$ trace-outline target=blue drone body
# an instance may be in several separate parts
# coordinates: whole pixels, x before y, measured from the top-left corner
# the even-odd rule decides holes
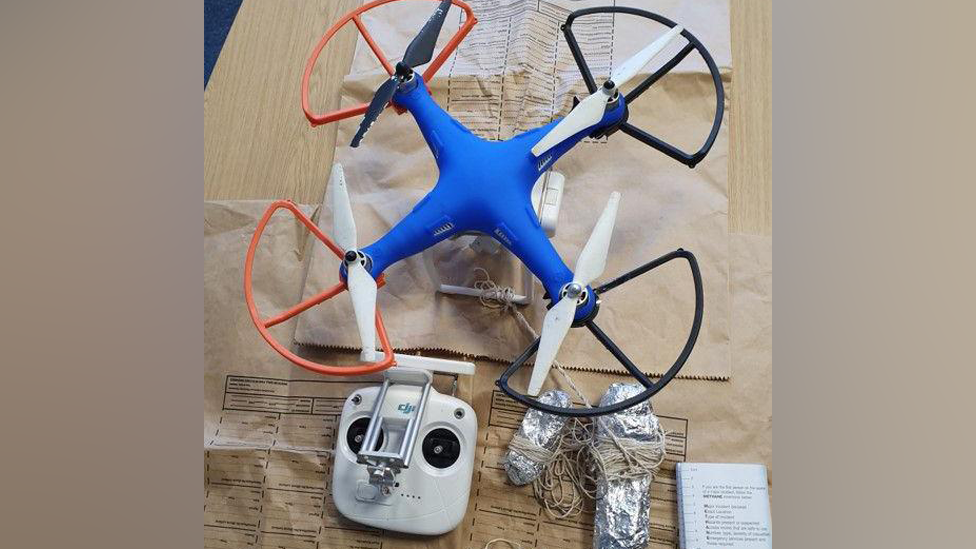
[[[386,234],[368,246],[358,248],[355,223],[341,166],[333,169],[334,180],[330,183],[335,253],[343,252],[340,274],[350,295],[363,349],[361,357],[369,362],[375,358],[377,327],[383,340],[382,323],[376,309],[377,280],[390,265],[423,251],[448,238],[465,234],[488,235],[516,256],[541,283],[550,301],[539,337],[522,352],[496,382],[502,391],[529,407],[558,415],[591,416],[613,413],[644,401],[671,381],[689,357],[701,326],[703,311],[702,278],[693,254],[681,248],[635,268],[594,288],[590,284],[603,275],[620,196],[612,192],[572,271],[555,250],[533,205],[532,190],[555,162],[587,136],[600,137],[622,132],[692,168],[710,151],[723,117],[724,93],[718,68],[700,41],[679,25],[659,15],[629,7],[588,8],[571,13],[561,28],[589,92],[566,116],[503,141],[489,141],[475,135],[435,103],[422,77],[414,69],[431,61],[436,40],[453,0],[441,0],[435,12],[410,44],[390,75],[376,90],[350,146],[357,147],[382,111],[391,103],[411,113],[435,159],[439,173],[435,186]],[[695,313],[689,336],[678,358],[659,380],[653,383],[595,322],[600,295],[679,257],[689,262],[695,291]],[[703,147],[691,155],[627,122],[629,104],[694,51],[698,51],[708,65],[716,91],[716,111],[712,127]],[[536,400],[563,339],[572,326],[585,327],[645,389],[625,401],[606,406],[563,409]],[[668,27],[665,33],[613,68],[608,79],[598,87],[571,30],[575,18],[598,13],[617,13],[648,18]],[[671,42],[681,37],[687,42],[678,53],[625,94],[620,90]],[[525,394],[512,390],[507,380],[533,355],[535,360]]]
[[[393,101],[409,111],[414,118],[435,158],[440,174],[436,185],[412,210],[378,241],[360,250],[372,261],[368,271],[375,279],[390,265],[424,250],[458,233],[477,232],[489,235],[517,256],[538,279],[554,302],[558,301],[561,289],[573,279],[573,274],[558,254],[541,226],[530,197],[533,186],[544,171],[576,144],[592,132],[614,125],[625,115],[625,103],[622,96],[615,108],[608,109],[599,123],[580,132],[551,149],[538,158],[530,150],[560,119],[503,141],[489,141],[477,136],[447,113],[434,101],[419,75],[415,72],[412,80],[400,87]],[[585,318],[593,311],[595,300],[588,299],[576,310],[576,321]]]

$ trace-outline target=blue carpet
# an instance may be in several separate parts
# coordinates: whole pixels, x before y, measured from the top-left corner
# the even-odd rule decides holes
[[[205,60],[205,88],[209,80],[210,75],[217,60],[228,33],[243,0],[204,0],[205,34],[204,48]]]

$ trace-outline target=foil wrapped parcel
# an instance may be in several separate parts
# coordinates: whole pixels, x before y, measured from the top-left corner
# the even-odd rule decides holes
[[[651,475],[630,479],[608,480],[601,475],[597,481],[596,509],[594,519],[594,549],[634,549],[646,547],[649,540],[650,489]],[[645,442],[655,441],[658,422],[649,400],[617,413],[598,417],[595,435],[597,445],[609,439],[609,433],[619,437]],[[625,400],[642,392],[644,388],[637,384],[613,383],[600,401],[601,406],[610,405]]]
[[[534,409],[529,409],[526,413],[518,431],[515,436],[521,437],[538,446],[547,450],[553,450],[557,444],[561,432],[566,423],[567,417],[550,414]],[[534,460],[517,449],[510,449],[502,462],[511,482],[516,485],[522,485],[530,483],[540,476],[544,463]],[[551,390],[543,393],[538,397],[539,401],[545,404],[565,408],[569,407],[571,403],[568,393],[557,390]]]

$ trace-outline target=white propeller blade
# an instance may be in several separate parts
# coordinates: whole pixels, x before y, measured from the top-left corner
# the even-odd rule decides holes
[[[528,388],[528,394],[535,397],[539,394],[560,346],[573,321],[576,311],[577,300],[565,297],[551,308],[545,315],[540,343],[537,353]]]
[[[362,356],[371,361],[376,347],[375,342],[375,313],[377,290],[377,283],[360,262],[357,261],[348,266],[347,281],[362,345]]]
[[[583,100],[546,134],[530,151],[537,157],[573,135],[599,122],[603,117],[607,101],[610,97],[603,87]]]
[[[377,283],[359,260],[347,264],[347,285],[351,298],[362,346],[362,355],[365,360],[373,361],[375,349],[375,314],[377,290]],[[355,221],[341,164],[336,163],[333,167],[330,185],[334,220],[333,227],[333,238],[344,251],[357,250],[357,238]]]
[[[531,150],[536,157],[540,157],[545,152],[572,136],[598,123],[603,117],[607,102],[611,100],[617,89],[631,79],[675,38],[684,30],[680,25],[672,28],[666,33],[624,62],[612,72],[610,80],[613,84],[612,88],[602,87],[582,101],[542,138]]]
[[[546,313],[539,345],[527,392],[532,396],[538,395],[559,349],[572,323],[575,316],[578,299],[564,296]],[[607,204],[577,260],[573,282],[584,288],[595,279],[603,274],[620,198],[620,193],[615,191],[611,194]]]
[[[606,259],[613,230],[620,197],[620,193],[615,191],[611,194],[607,204],[596,224],[589,239],[579,256],[574,271],[574,280],[584,287],[597,278],[601,276],[606,265]]]
[[[334,220],[333,221],[333,236],[338,246],[344,250],[357,249],[356,227],[343,170],[341,164],[336,163],[333,167],[330,185]]]
[[[672,28],[666,33],[633,56],[618,66],[611,74],[611,79],[617,87],[621,87],[632,78],[671,42],[675,38],[683,31],[683,27],[679,25]]]

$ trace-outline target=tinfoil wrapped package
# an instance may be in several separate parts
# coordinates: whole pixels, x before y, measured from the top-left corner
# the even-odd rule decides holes
[[[540,454],[553,450],[557,444],[561,432],[568,417],[554,415],[530,408],[526,413],[519,429],[513,438],[509,451],[502,462],[511,482],[516,485],[524,485],[532,482],[542,474],[543,465]],[[538,398],[539,402],[549,405],[566,408],[572,405],[568,393],[557,390],[543,392]],[[524,448],[520,450],[516,446]],[[515,443],[518,438],[522,439]]]
[[[646,547],[649,539],[650,484],[652,480],[651,475],[628,479],[607,480],[602,474],[597,481],[596,509],[594,519],[594,549],[634,549]],[[617,413],[598,417],[596,421],[596,445],[608,441],[611,431],[616,437],[652,443],[658,435],[658,422],[649,400]],[[600,401],[601,406],[610,405],[625,400],[638,394],[644,390],[643,386],[636,384],[613,383]]]

